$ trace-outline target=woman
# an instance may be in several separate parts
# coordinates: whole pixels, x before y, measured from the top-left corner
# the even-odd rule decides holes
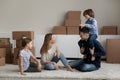
[[[43,64],[45,69],[50,70],[55,70],[59,69],[59,68],[57,63],[60,59],[64,65],[67,69],[69,71],[73,71],[73,70],[69,64],[68,63],[64,55],[61,53],[60,52],[57,46],[56,45],[56,40],[54,36],[50,33],[48,34],[46,34],[44,40],[44,42],[40,51],[42,64]]]

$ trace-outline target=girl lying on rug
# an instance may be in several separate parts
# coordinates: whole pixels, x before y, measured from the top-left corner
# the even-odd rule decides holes
[[[32,49],[33,46],[32,41],[31,39],[27,38],[26,38],[22,40],[22,45],[24,48],[20,51],[19,58],[19,63],[20,71],[21,75],[25,75],[24,71],[25,72],[41,72],[41,65],[39,61],[38,61],[34,55],[31,54],[33,53],[29,50]],[[31,58],[36,61],[36,63],[32,62],[30,62],[30,58]]]
[[[51,70],[55,70],[59,69],[58,64],[57,64],[60,59],[64,65],[67,69],[68,71],[72,71],[73,73],[73,70],[69,64],[68,63],[68,62],[65,57],[64,54],[60,53],[60,52],[57,46],[56,45],[56,40],[54,36],[50,33],[48,34],[46,34],[44,40],[44,42],[40,51],[41,56],[41,60],[44,67],[44,69]]]

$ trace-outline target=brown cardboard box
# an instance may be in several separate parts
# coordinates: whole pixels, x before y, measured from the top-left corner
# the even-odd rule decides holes
[[[1,57],[3,58],[0,58],[0,66],[4,66],[5,64],[5,57]]]
[[[6,48],[0,48],[0,58],[3,57],[5,57],[6,53]]]
[[[117,27],[115,26],[103,26],[103,34],[106,35],[117,35]]]
[[[6,63],[7,63],[11,64],[12,62],[12,48],[6,48],[6,57],[5,55]]]
[[[81,18],[81,11],[68,11],[67,15],[67,19],[78,20],[82,19]]]
[[[66,27],[62,26],[55,26],[53,29],[53,34],[66,34]]]
[[[34,32],[32,31],[16,31],[12,32],[13,41],[14,40],[19,40],[23,38],[24,37],[31,38],[29,39],[34,39]]]
[[[68,27],[79,27],[79,25],[81,22],[81,20],[65,20],[65,26]]]
[[[79,32],[79,27],[67,27],[67,34],[77,34],[78,36]]]
[[[10,47],[10,39],[8,38],[0,38],[0,48],[6,48]]]
[[[109,63],[120,63],[120,39],[107,39],[106,43],[107,41],[106,46],[106,50],[107,54],[106,55],[108,64]]]
[[[22,44],[22,39],[20,40],[16,40],[16,47],[19,48],[23,47]],[[33,43],[34,46],[34,40],[32,41]]]

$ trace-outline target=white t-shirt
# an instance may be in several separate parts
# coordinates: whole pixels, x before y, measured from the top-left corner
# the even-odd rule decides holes
[[[48,61],[51,61],[52,59],[56,54],[57,48],[56,44],[54,44],[51,49],[50,48],[46,54],[45,52],[42,56],[41,54],[41,59],[42,63],[44,63]]]
[[[20,56],[24,57],[23,58],[23,65],[24,71],[27,70],[30,64],[30,58],[32,54],[32,53],[29,49],[27,53],[24,49],[20,51]]]

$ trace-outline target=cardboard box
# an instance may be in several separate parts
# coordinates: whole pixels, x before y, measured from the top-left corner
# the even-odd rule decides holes
[[[103,26],[103,34],[106,35],[117,35],[118,34],[117,31],[117,27],[115,26]]]
[[[108,64],[109,63],[120,63],[120,39],[107,39],[106,43],[107,41],[106,46],[106,52],[107,54],[106,55]]]
[[[0,38],[0,48],[7,48],[11,46],[10,43],[10,39],[8,38]]]
[[[13,41],[14,40],[19,40],[23,38],[24,37],[31,38],[29,39],[34,39],[34,32],[32,31],[16,31],[12,32]]]
[[[0,48],[0,58],[3,57],[5,57],[6,53],[6,48]]]
[[[67,27],[67,34],[77,34],[78,36],[79,32],[79,27]]]
[[[16,40],[16,47],[18,48],[22,48],[23,47],[22,44],[22,39],[20,40]],[[34,46],[34,40],[32,41],[33,43]]]
[[[13,60],[12,59],[12,48],[6,48],[6,57],[5,55],[6,63],[7,63],[11,64]]]
[[[53,34],[66,34],[66,27],[62,26],[55,26],[53,29]]]
[[[80,20],[81,18],[81,11],[68,11],[67,15],[67,19],[76,20]]]
[[[79,27],[79,25],[81,22],[81,20],[65,20],[65,26],[68,27]]]
[[[0,66],[4,66],[5,64],[5,57],[1,57],[3,58],[0,58]]]

